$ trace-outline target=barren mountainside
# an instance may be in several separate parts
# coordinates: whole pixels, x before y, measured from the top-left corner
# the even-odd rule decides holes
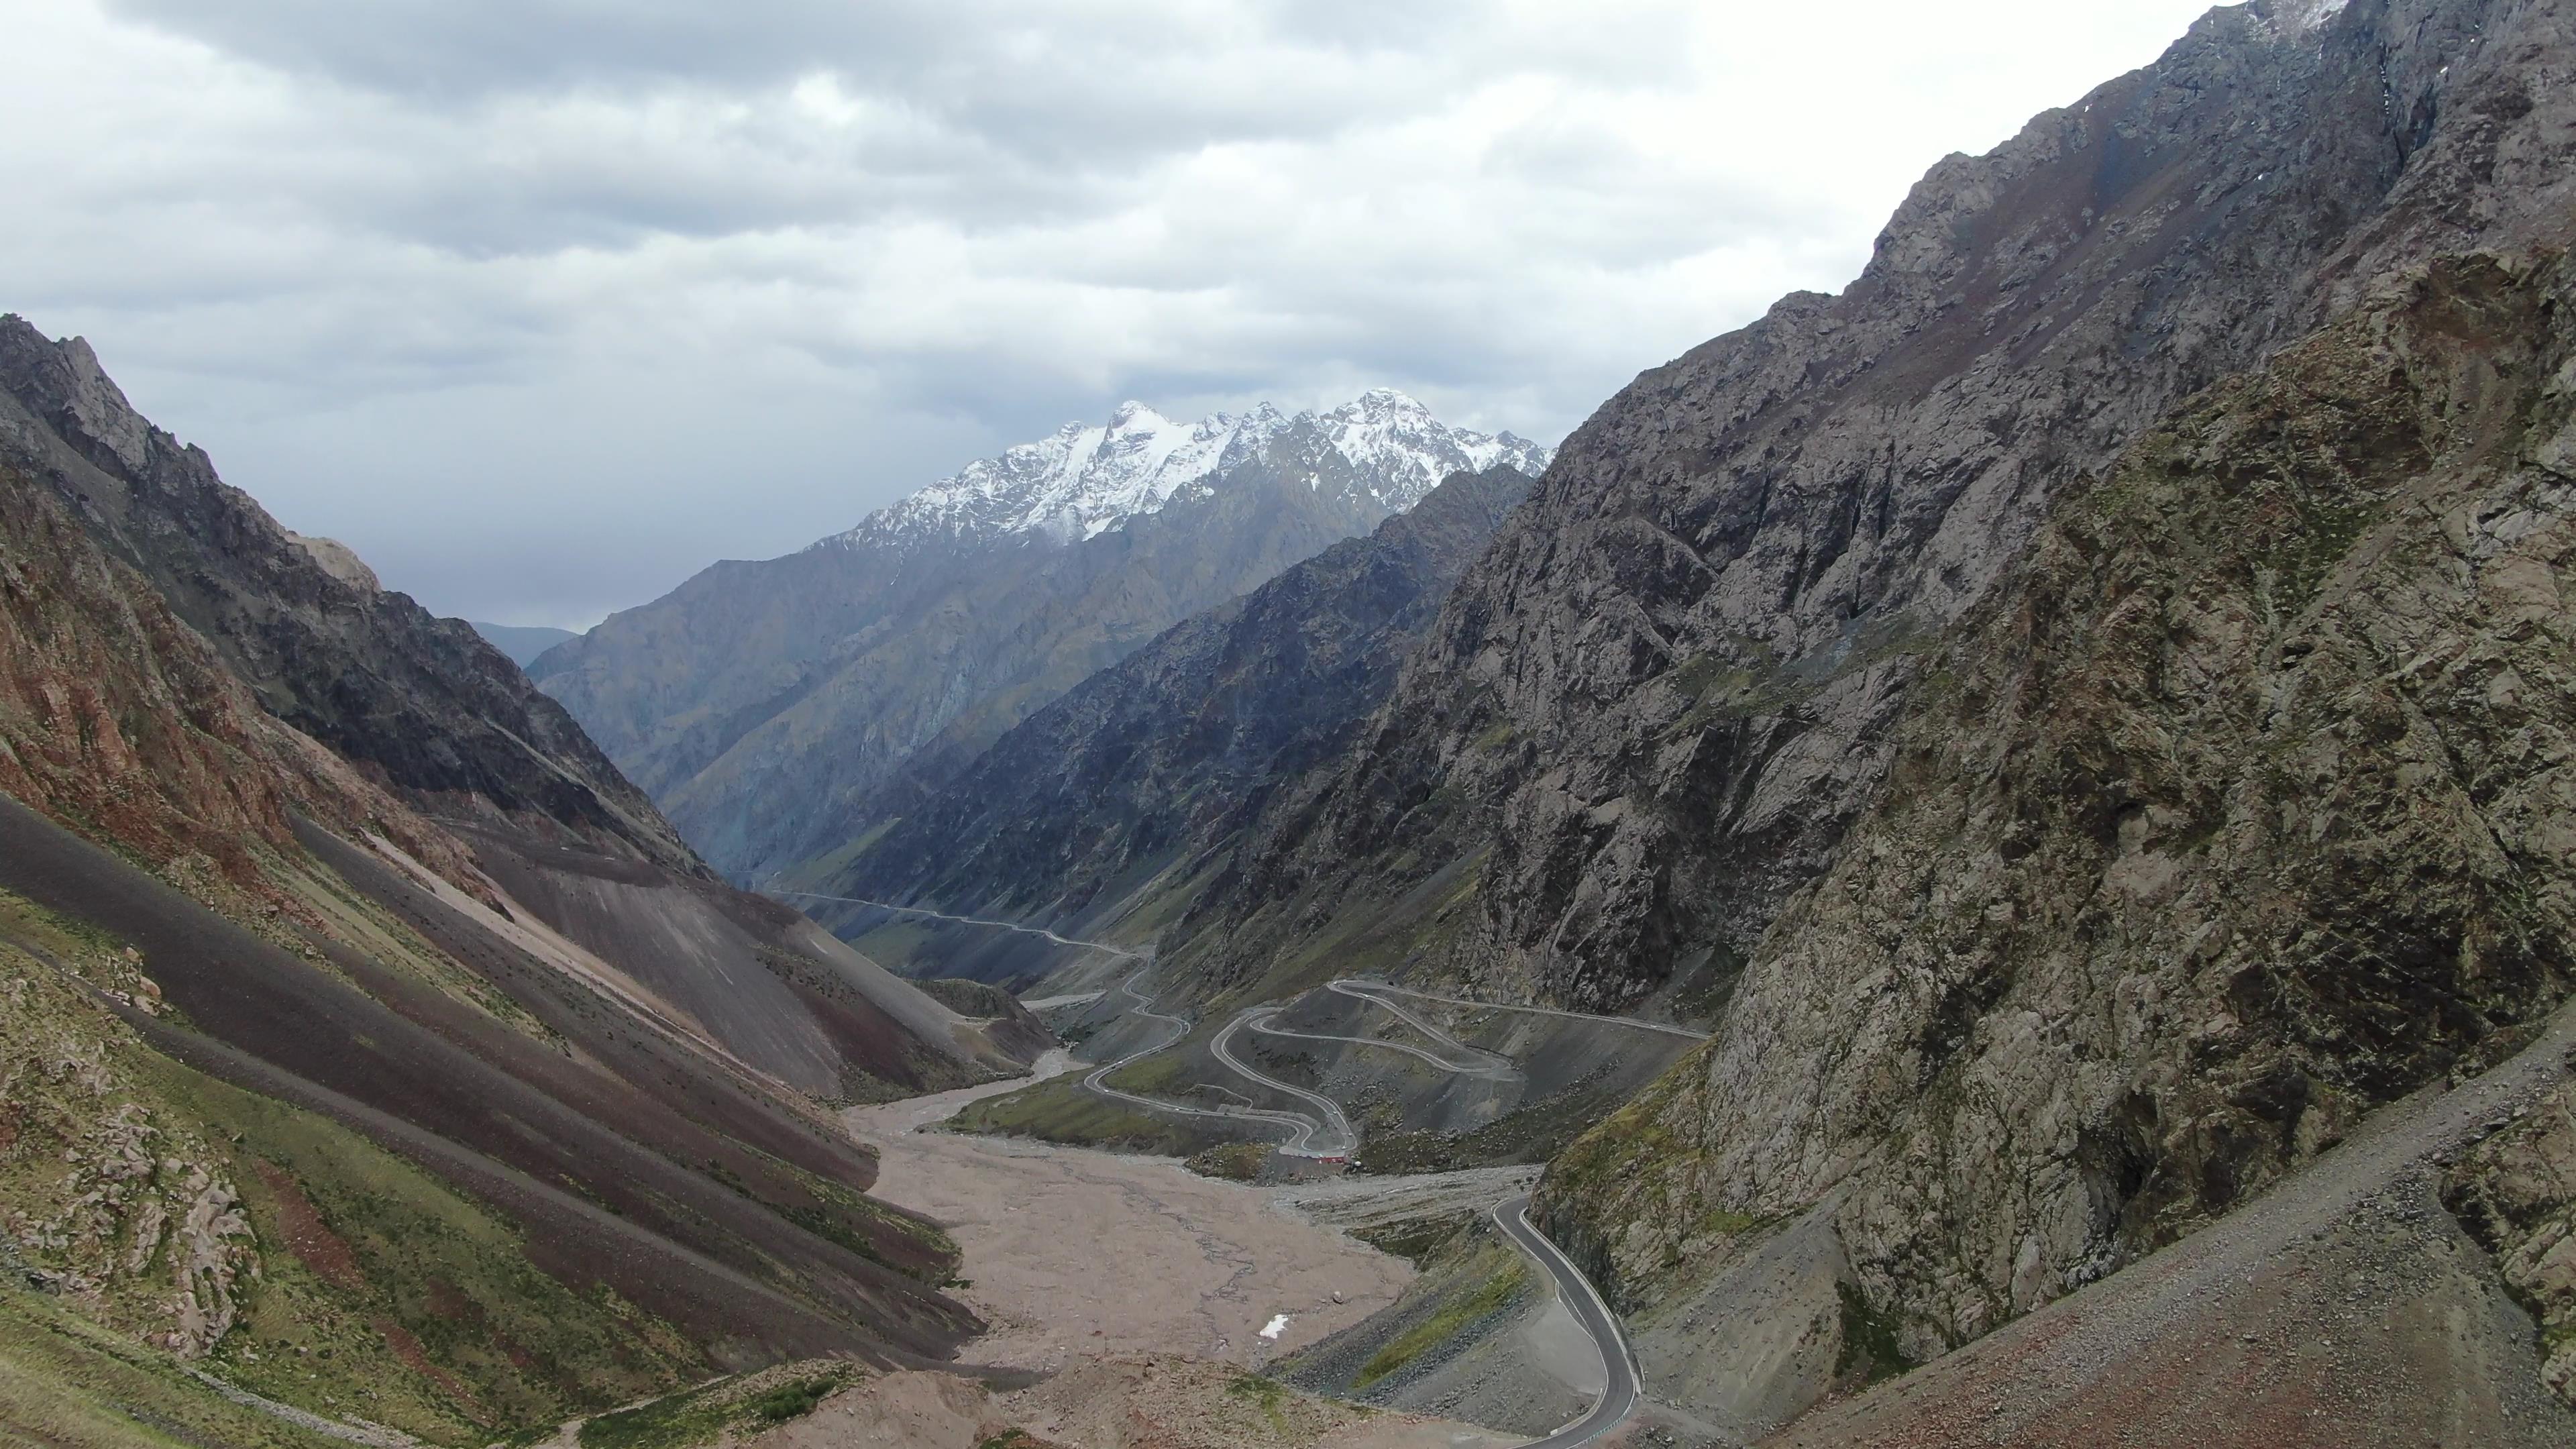
[[[1642,376],[1569,438],[1532,497],[1460,583],[1357,746],[1267,816],[1233,871],[1164,948],[1211,985],[1248,978],[1285,954],[1320,959],[1358,931],[1411,935],[1401,961],[1493,992],[1601,1008],[1721,992],[1790,895],[1819,875],[1885,775],[1888,729],[1921,671],[1922,651],[2001,577],[2055,491],[2092,475],[2180,400],[2303,334],[2436,247],[2526,241],[2561,226],[2575,197],[2561,61],[2567,21],[2557,5],[2451,0],[2372,0],[2339,9],[2264,2],[2212,11],[2159,61],[2038,119],[1994,154],[1936,165],[1888,224],[1863,275],[1839,296],[1792,295],[1759,321]],[[1473,899],[1437,921],[1394,904],[1454,876]]]
[[[2195,401],[2132,448],[2102,480],[2062,491],[2020,565],[1928,663],[1897,726],[1889,789],[1761,942],[1710,1043],[1553,1165],[1542,1192],[1552,1224],[1634,1302],[1703,1298],[1703,1310],[1794,1315],[1812,1306],[1763,1301],[1740,1270],[1759,1223],[1799,1222],[1837,1243],[1851,1288],[1910,1360],[1930,1359],[2211,1224],[2417,1088],[2470,1077],[2521,1050],[2567,993],[2576,878],[2568,756],[2576,678],[2563,595],[2576,567],[2576,277],[2556,251],[2529,260],[2443,259],[2379,302]]]

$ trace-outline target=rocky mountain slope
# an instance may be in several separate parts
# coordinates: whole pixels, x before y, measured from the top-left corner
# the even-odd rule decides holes
[[[2568,992],[2576,852],[2567,835],[2573,653],[2560,596],[2576,566],[2576,272],[2555,249],[2521,261],[2484,254],[2435,262],[2406,286],[2182,409],[2099,481],[2061,492],[2021,566],[1929,665],[1895,734],[1891,788],[1853,829],[1836,864],[1773,924],[1707,1046],[1552,1167],[1541,1191],[1553,1224],[1630,1296],[1739,1310],[1745,1252],[1786,1221],[1833,1243],[1845,1289],[1908,1360],[1928,1360],[2199,1229],[2350,1136],[2395,1098],[2512,1056]]]
[[[1129,899],[1179,891],[1257,815],[1270,794],[1346,744],[1352,728],[1387,697],[1398,665],[1455,581],[1530,487],[1517,467],[1457,474],[1365,538],[1343,541],[1247,594],[1182,623],[1023,721],[953,780],[905,809],[899,822],[811,887],[824,894],[893,901],[927,900],[952,913],[1053,920],[1116,914]],[[1008,958],[979,960],[983,971],[1045,968],[1053,953]],[[985,931],[973,945],[1025,948],[1032,937],[996,941]]]
[[[2040,118],[1992,155],[1942,161],[1893,217],[1863,275],[1840,296],[1792,295],[1761,320],[1643,376],[1569,439],[1536,493],[1459,586],[1360,745],[1270,815],[1211,904],[1164,943],[1204,983],[1241,981],[1289,956],[1321,960],[1363,933],[1392,937],[1395,963],[1497,992],[1599,1007],[1720,994],[1785,902],[1827,866],[1848,823],[1879,791],[1890,752],[1884,739],[1941,631],[1994,586],[2054,492],[2094,473],[2182,398],[2293,340],[2431,247],[2524,239],[2564,218],[2576,189],[2568,158],[2558,7],[2463,0],[2370,0],[2337,9],[2283,0],[2212,11],[2158,62]],[[1399,904],[1454,877],[1470,902],[1440,917]]]
[[[435,1442],[473,1442],[733,1367],[825,1352],[901,1364],[950,1355],[975,1320],[938,1290],[955,1252],[935,1227],[869,1198],[877,1161],[837,1128],[829,1105],[990,1078],[1039,1045],[1018,1019],[982,1024],[935,1003],[789,911],[720,886],[559,710],[461,624],[430,620],[341,549],[287,534],[203,461],[133,417],[79,342],[27,344],[12,320],[14,381],[0,442],[42,472],[0,463],[0,1232],[0,1430],[55,1440],[92,1412],[84,1385],[105,1384],[202,1437],[258,1395],[268,1443],[312,1442],[297,1416],[391,1424]],[[59,406],[29,407],[64,377],[80,383]],[[193,1372],[235,1386],[219,1407]]]
[[[183,445],[136,413],[81,339],[53,342],[17,315],[0,317],[0,461],[55,489],[106,553],[141,572],[181,619],[207,639],[268,711],[397,788],[439,800],[441,812],[468,814],[686,871],[700,869],[689,849],[563,711],[463,622],[435,619],[406,596],[387,592],[349,550],[331,541],[305,539],[278,526],[248,495],[223,483],[203,451]]]
[[[655,603],[620,614],[531,669],[722,870],[750,879],[838,849],[902,813],[1028,714],[1182,619],[1229,599],[1409,506],[1456,468],[1544,465],[1546,449],[1447,428],[1402,395],[1379,391],[1328,413],[1285,416],[1272,409],[1181,426],[1130,403],[1106,427],[1076,427],[970,468],[801,553],[762,563],[719,563]]]

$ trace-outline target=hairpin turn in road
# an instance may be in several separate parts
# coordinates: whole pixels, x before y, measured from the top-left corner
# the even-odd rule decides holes
[[[1507,1238],[1550,1273],[1559,1294],[1600,1351],[1605,1373],[1603,1393],[1593,1408],[1582,1417],[1524,1449],[1570,1449],[1591,1443],[1626,1421],[1634,1412],[1641,1396],[1636,1367],[1620,1325],[1597,1290],[1553,1242],[1527,1223],[1526,1211],[1529,1200],[1525,1194],[1495,1206],[1491,1216]]]

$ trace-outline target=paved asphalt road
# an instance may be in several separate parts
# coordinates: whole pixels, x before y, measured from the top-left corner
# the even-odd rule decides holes
[[[1247,1024],[1262,1025],[1280,1008],[1254,1008],[1238,1016],[1209,1042],[1211,1055],[1235,1073],[1264,1087],[1313,1105],[1321,1115],[1315,1131],[1303,1135],[1281,1150],[1294,1155],[1337,1158],[1349,1156],[1356,1148],[1356,1134],[1338,1104],[1328,1097],[1266,1075],[1232,1054],[1232,1037]]]
[[[1233,1060],[1224,1052],[1224,1040],[1235,1029],[1232,1025],[1211,1044],[1225,1064],[1255,1081],[1324,1105],[1330,1119],[1322,1123],[1298,1113],[1248,1107],[1199,1108],[1127,1092],[1105,1082],[1109,1074],[1130,1063],[1168,1048],[1188,1034],[1188,1020],[1151,1010],[1153,999],[1133,989],[1142,970],[1121,983],[1118,991],[1134,1002],[1131,1014],[1168,1024],[1173,1030],[1165,1038],[1091,1070],[1082,1080],[1083,1087],[1097,1095],[1150,1111],[1186,1117],[1258,1122],[1287,1129],[1288,1136],[1278,1149],[1287,1155],[1317,1157],[1348,1155],[1355,1140],[1339,1109],[1325,1099],[1265,1077]],[[1321,1148],[1313,1144],[1319,1133],[1339,1132],[1339,1140]]]
[[[1634,1362],[1618,1322],[1587,1278],[1569,1261],[1557,1246],[1529,1224],[1525,1215],[1529,1197],[1523,1194],[1493,1208],[1494,1220],[1507,1237],[1549,1272],[1560,1296],[1593,1340],[1605,1365],[1605,1389],[1592,1411],[1525,1449],[1569,1449],[1589,1443],[1628,1420],[1641,1398]]]

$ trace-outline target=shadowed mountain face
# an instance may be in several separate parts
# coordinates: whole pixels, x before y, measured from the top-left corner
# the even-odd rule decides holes
[[[531,673],[589,729],[719,868],[741,879],[759,878],[858,840],[959,771],[1019,720],[1184,618],[1225,601],[1408,506],[1455,467],[1500,461],[1534,470],[1547,453],[1518,440],[1457,433],[1396,394],[1374,394],[1334,413],[1170,424],[1131,404],[1107,429],[1075,430],[972,469],[808,550],[764,563],[720,563],[655,603],[623,613],[534,663]]]
[[[222,483],[204,452],[181,444],[134,412],[84,341],[51,342],[22,318],[0,316],[0,459],[55,490],[107,554],[142,572],[180,618],[204,636],[271,713],[403,790],[438,799],[444,813],[471,814],[690,872],[700,868],[688,848],[563,711],[465,623],[433,618],[405,595],[386,592],[346,548],[284,531],[247,495]]]
[[[1399,938],[1393,957],[1493,992],[1598,1007],[1719,995],[1785,902],[1816,877],[1886,776],[1886,732],[1921,673],[1924,648],[2001,577],[2055,491],[2092,474],[2184,397],[2300,336],[2438,245],[2526,240],[2565,217],[2572,197],[2553,7],[2447,0],[2356,3],[2335,13],[2286,1],[2213,11],[2158,62],[2039,118],[1996,153],[1937,165],[1889,223],[1864,274],[1840,296],[1792,295],[1755,324],[1642,376],[1569,439],[1534,495],[1457,587],[1359,744],[1265,814],[1229,877],[1161,953],[1210,984],[1246,980],[1287,956],[1321,959],[1364,932]],[[1468,903],[1437,918],[1395,905],[1445,872],[1472,878]]]
[[[1370,536],[1338,543],[1244,596],[1183,622],[1022,722],[954,778],[908,799],[886,792],[898,822],[847,864],[812,877],[815,891],[877,900],[930,902],[954,912],[1037,920],[1109,915],[1135,900],[1184,889],[1283,786],[1348,744],[1351,730],[1388,695],[1398,665],[1447,592],[1531,485],[1515,467],[1454,475],[1407,512],[1383,521]],[[1002,976],[1043,970],[1055,954],[985,934],[970,969]],[[846,923],[857,913],[817,910],[820,920]]]
[[[976,1320],[938,1290],[956,1255],[938,1228],[869,1198],[877,1160],[832,1117],[831,1105],[969,1083],[1012,1071],[1046,1041],[1006,1002],[996,1022],[971,1021],[901,982],[792,911],[719,885],[563,713],[463,624],[430,619],[334,544],[289,536],[204,461],[133,417],[80,342],[46,342],[13,318],[0,333],[10,384],[1,420],[0,512],[0,1084],[0,1196],[12,1218],[12,1277],[55,1287],[77,1311],[315,1413],[354,1402],[431,1438],[473,1442],[730,1368],[827,1353],[895,1364],[948,1357]],[[15,1300],[0,1306],[0,1357],[26,1349]],[[279,1340],[343,1351],[279,1362]],[[392,1380],[369,1378],[389,1342],[398,1348]],[[365,1353],[338,1337],[354,1323],[373,1336]]]

